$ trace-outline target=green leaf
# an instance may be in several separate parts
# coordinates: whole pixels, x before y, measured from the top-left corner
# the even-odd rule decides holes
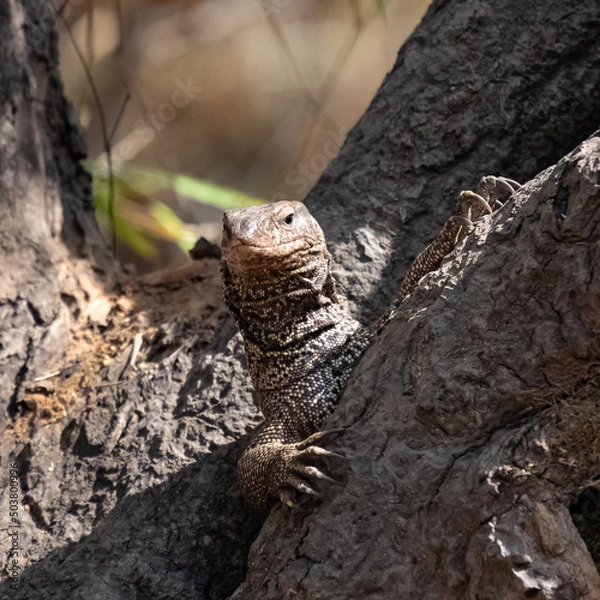
[[[238,191],[195,179],[184,175],[176,175],[173,179],[173,187],[178,194],[189,197],[198,202],[212,205],[225,210],[233,208],[241,208],[253,205],[263,204],[264,200],[252,197]]]
[[[214,206],[223,210],[234,208],[241,208],[252,205],[263,204],[264,200],[249,196],[236,190],[193,178],[189,176],[177,174],[172,174],[156,170],[144,168],[127,164],[120,171],[118,175],[140,193],[148,195],[154,194],[163,189],[172,189],[178,194],[189,198],[197,202]]]

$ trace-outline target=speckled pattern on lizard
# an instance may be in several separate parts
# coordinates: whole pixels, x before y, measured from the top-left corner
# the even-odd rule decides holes
[[[289,201],[226,212],[224,217],[221,267],[225,301],[243,336],[248,367],[253,384],[255,402],[265,417],[238,463],[239,480],[245,496],[256,509],[267,510],[278,498],[286,505],[293,506],[297,492],[317,496],[314,481],[331,479],[318,464],[321,457],[340,456],[322,447],[334,431],[319,431],[322,420],[335,409],[347,380],[375,334],[392,318],[403,299],[411,293],[424,275],[438,268],[441,262],[471,230],[475,221],[499,208],[521,186],[512,180],[490,176],[480,180],[475,192],[460,192],[456,211],[446,222],[438,235],[417,257],[402,280],[397,297],[387,313],[369,327],[362,326],[351,316],[344,298],[337,290],[331,271],[331,259],[322,229],[302,203]]]

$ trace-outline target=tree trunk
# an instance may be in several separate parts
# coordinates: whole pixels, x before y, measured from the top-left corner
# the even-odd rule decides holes
[[[521,189],[516,198],[478,228],[437,273],[427,277],[367,353],[345,391],[341,406],[323,427],[344,427],[347,431],[333,449],[345,453],[349,464],[337,474],[346,482],[343,488],[330,488],[320,506],[305,505],[299,510],[275,509],[250,553],[250,574],[233,598],[405,598],[440,599],[600,598],[600,576],[568,510],[586,485],[600,476],[600,276],[600,220],[600,129],[597,135]]]
[[[205,260],[176,273],[139,279],[123,277],[111,264],[92,217],[88,180],[78,165],[82,143],[58,81],[52,11],[41,0],[11,0],[0,4],[0,55],[2,59],[0,163],[2,271],[0,275],[0,408],[7,418],[0,445],[1,528],[11,527],[9,490],[18,477],[18,527],[0,543],[6,551],[2,596],[21,598],[225,598],[243,579],[248,548],[260,524],[241,501],[234,480],[235,460],[257,420],[241,363],[241,344],[220,300],[217,262]],[[344,488],[331,488],[322,504],[295,511],[274,510],[253,549],[249,578],[235,597],[569,598],[598,596],[598,575],[565,507],[597,475],[598,297],[598,148],[596,138],[530,184],[411,297],[362,362],[332,422],[349,426],[339,445],[349,455]],[[488,173],[500,173],[525,181],[560,158],[595,129],[600,107],[600,8],[597,2],[465,1],[436,1],[401,52],[377,97],[307,201],[322,224],[337,262],[338,278],[357,312],[367,320],[386,303],[399,276],[452,210],[454,194]],[[129,364],[133,344],[143,340],[136,364]],[[9,576],[19,572],[17,592]]]

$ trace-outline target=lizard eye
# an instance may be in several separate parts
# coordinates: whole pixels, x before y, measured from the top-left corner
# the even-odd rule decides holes
[[[290,213],[283,219],[284,224],[289,226],[292,225],[294,216],[294,213]]]

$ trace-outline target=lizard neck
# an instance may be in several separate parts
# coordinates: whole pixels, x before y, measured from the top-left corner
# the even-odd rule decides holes
[[[331,351],[343,345],[360,325],[349,314],[345,300],[337,294],[334,280],[330,272],[330,254],[321,252],[316,256],[306,256],[288,269],[270,270],[254,270],[241,273],[234,273],[228,269],[226,262],[221,263],[225,294],[225,300],[239,327],[245,342],[248,367],[256,390],[277,389],[303,377],[317,366]]]

